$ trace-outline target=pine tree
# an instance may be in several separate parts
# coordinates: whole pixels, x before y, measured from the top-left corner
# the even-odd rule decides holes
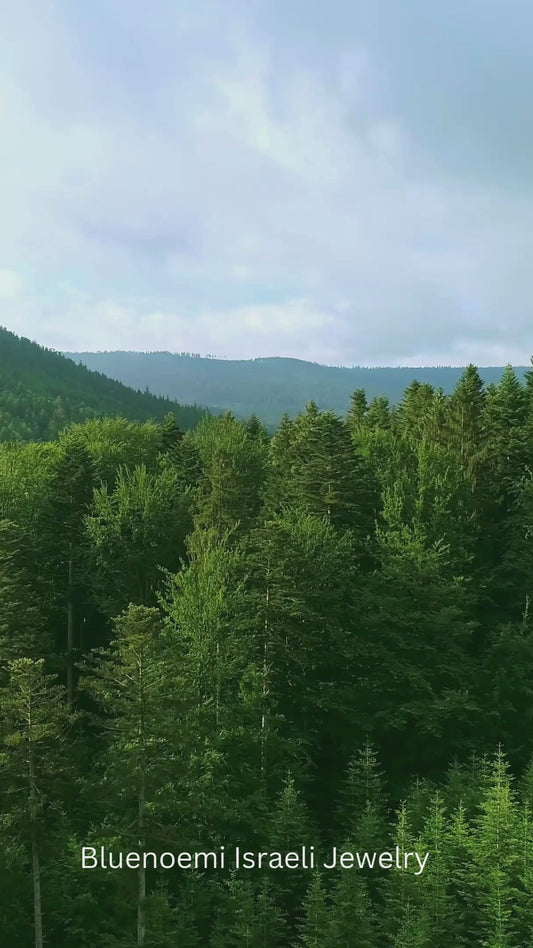
[[[401,529],[377,530],[381,569],[360,584],[360,614],[354,659],[361,669],[353,700],[361,726],[383,750],[399,772],[408,773],[416,768],[416,761],[423,753],[426,771],[440,769],[463,742],[469,747],[468,736],[475,727],[477,707],[469,688],[471,679],[469,650],[471,646],[472,631],[467,594],[461,577],[451,577],[446,562],[446,553],[439,544],[429,545],[421,530]]]
[[[413,870],[405,867],[405,853],[417,851],[416,841],[410,823],[407,807],[403,803],[398,811],[394,837],[394,845],[398,850],[401,869],[391,870],[383,895],[384,901],[382,920],[382,930],[387,943],[397,948],[428,948],[432,945],[429,920],[421,899],[420,878],[415,877]]]
[[[168,779],[168,774],[179,753],[179,747],[169,742],[175,720],[172,713],[176,703],[171,696],[170,683],[166,674],[160,640],[160,623],[157,610],[132,604],[123,615],[115,620],[116,637],[108,648],[92,656],[80,684],[95,700],[103,713],[102,723],[108,735],[106,753],[102,761],[102,786],[106,787],[107,805],[113,807],[113,836],[124,842],[135,842],[135,849],[142,855],[137,872],[137,944],[140,948],[146,944],[146,889],[147,873],[142,857],[147,848],[148,834],[153,831],[152,819],[157,810],[156,799],[159,789]],[[132,840],[132,824],[135,828]]]
[[[477,465],[483,445],[484,436],[483,427],[483,414],[485,403],[484,385],[477,369],[473,364],[469,364],[464,371],[449,400],[448,429],[450,444],[460,457],[462,465],[471,477],[475,478]]]
[[[243,575],[248,568],[242,551],[218,536],[216,531],[196,531],[188,539],[189,566],[179,573],[170,576],[162,604],[165,618],[165,637],[171,651],[173,661],[187,681],[194,703],[191,714],[197,772],[189,775],[196,785],[195,802],[199,820],[207,818],[218,826],[217,834],[236,837],[256,825],[258,812],[265,802],[261,797],[257,769],[261,693],[258,674],[254,674],[254,651],[242,618],[246,605]],[[233,803],[233,793],[242,801],[237,813]],[[234,789],[228,797],[228,784]]]
[[[533,935],[533,816],[530,804],[527,798],[521,802],[518,820],[517,835],[517,851],[518,863],[517,868],[518,880],[516,898],[516,924],[515,928],[517,943],[522,944],[532,943]]]
[[[429,852],[428,862],[420,880],[421,901],[424,908],[432,943],[437,948],[461,948],[465,942],[461,924],[454,911],[454,902],[450,896],[451,872],[454,868],[450,861],[447,846],[448,839],[445,804],[438,790],[431,800],[420,839],[416,842],[417,852]]]
[[[344,749],[350,727],[347,716],[352,691],[351,640],[348,629],[353,607],[354,552],[350,534],[341,535],[326,521],[298,511],[289,510],[252,533],[245,549],[249,559],[248,602],[250,628],[255,646],[256,666],[262,678],[261,771],[267,783],[289,767],[296,771],[305,766],[304,762],[311,754],[326,781],[330,778],[331,761],[339,759],[339,742]],[[317,798],[323,794],[324,786],[316,785]]]
[[[426,437],[432,422],[434,402],[434,391],[431,385],[414,380],[406,389],[396,412],[396,429],[410,439],[417,441]]]
[[[34,948],[42,948],[44,941],[41,878],[42,873],[41,856],[42,836],[49,811],[59,798],[61,773],[65,771],[65,739],[73,717],[68,712],[64,689],[57,684],[54,678],[45,674],[43,659],[18,658],[8,663],[8,681],[0,693],[0,731],[4,748],[0,757],[3,773],[2,791],[6,794],[9,823],[16,836],[28,843],[31,853],[31,873],[33,886]]]
[[[361,875],[358,869],[339,869],[337,875],[337,879],[333,889],[330,915],[331,919],[328,936],[329,940],[324,943],[334,948],[359,948],[362,944],[369,948],[376,948],[380,943],[379,931],[375,914],[369,894],[366,881]],[[358,851],[358,847],[348,841],[342,844],[342,851]],[[360,849],[361,852],[372,851]]]
[[[84,595],[83,590],[84,568],[86,558],[85,519],[91,503],[95,478],[95,472],[91,455],[80,437],[68,432],[60,440],[60,449],[55,459],[43,516],[43,527],[45,542],[45,553],[48,557],[51,570],[54,595],[58,607],[66,618],[66,680],[69,703],[73,705],[76,643],[76,626],[78,630],[78,644],[80,633]]]
[[[372,431],[378,430],[387,431],[393,427],[394,420],[394,416],[390,406],[389,399],[383,394],[372,399],[365,415],[365,427]]]
[[[318,834],[314,828],[301,792],[298,788],[292,775],[288,774],[269,821],[268,851],[286,853],[305,846],[309,855],[313,846],[318,853]],[[287,871],[271,870],[271,878],[276,894],[276,902],[295,930],[299,927],[303,919],[304,910],[303,906],[309,870],[299,867]]]
[[[195,441],[202,464],[202,476],[198,487],[196,523],[203,528],[213,528],[222,536],[235,527],[243,531],[251,526],[260,511],[266,463],[266,446],[262,439],[255,437],[242,422],[236,420],[229,412],[220,417],[208,419],[199,426],[195,434]]]
[[[350,401],[350,408],[347,415],[346,421],[352,437],[356,440],[360,433],[365,421],[365,417],[368,409],[368,405],[365,390],[360,388],[353,392]]]
[[[345,783],[341,791],[338,812],[338,823],[345,835],[357,842],[357,846],[365,851],[379,845],[384,836],[385,824],[386,800],[382,779],[383,775],[379,768],[377,753],[368,739],[365,744],[349,761]],[[368,832],[373,823],[372,839],[368,837]],[[366,839],[361,839],[361,831],[364,827]]]
[[[266,509],[269,516],[275,516],[282,508],[293,500],[293,467],[295,462],[293,448],[296,430],[294,422],[290,420],[288,415],[284,413],[270,443],[269,447],[265,489]]]
[[[35,588],[32,584],[21,546],[19,528],[14,524],[5,520],[0,520],[0,654],[2,663],[19,656],[34,657],[51,651],[51,643],[44,627],[44,618],[39,607]]]
[[[472,854],[473,849],[471,828],[465,806],[460,801],[451,811],[447,822],[445,844],[448,866],[447,870],[448,892],[450,903],[453,908],[453,918],[456,928],[456,941],[458,945],[468,946],[479,936],[475,897],[475,885]]]
[[[300,931],[298,943],[303,948],[326,948],[333,943],[330,940],[330,918],[323,878],[319,870],[314,870],[303,902],[303,920],[299,927]]]
[[[180,444],[183,438],[183,433],[177,424],[173,413],[169,412],[162,421],[160,426],[161,430],[161,451],[164,453],[175,451]]]
[[[254,412],[245,422],[245,428],[249,437],[263,445],[267,445],[269,440],[268,432],[264,424],[260,420]]]
[[[346,423],[331,412],[312,411],[298,418],[295,424],[292,448],[292,476],[291,501],[315,516],[325,516],[334,526],[355,529],[361,539],[365,539],[371,530],[375,517],[377,500],[374,486],[367,463],[355,450]]]
[[[490,786],[483,797],[472,841],[472,850],[476,876],[476,898],[479,904],[477,923],[485,948],[514,948],[513,927],[513,905],[515,898],[515,875],[518,858],[518,848],[517,841],[519,821],[515,792],[511,784],[508,765],[503,753],[499,750],[494,761]]]

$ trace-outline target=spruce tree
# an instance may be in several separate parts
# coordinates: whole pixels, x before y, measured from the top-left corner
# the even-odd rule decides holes
[[[431,385],[414,380],[406,389],[402,399],[397,409],[395,418],[397,430],[410,439],[417,441],[426,437],[431,426],[434,402],[434,391]]]
[[[0,731],[3,747],[0,758],[3,774],[1,791],[5,798],[5,811],[13,834],[30,851],[33,892],[34,948],[43,948],[45,937],[43,923],[46,913],[42,904],[42,846],[53,806],[61,803],[61,776],[65,774],[65,740],[73,719],[67,708],[65,691],[52,676],[46,675],[43,659],[19,658],[8,663],[8,681],[0,691]]]
[[[381,940],[376,916],[369,893],[366,880],[357,868],[352,869],[338,869],[332,893],[328,939],[325,943],[332,948],[358,948],[362,945],[372,948],[378,948]],[[342,850],[349,852],[358,851],[363,852],[372,850],[359,849],[354,842],[347,840],[342,844]]]
[[[84,588],[86,553],[85,518],[90,508],[95,480],[95,471],[92,458],[81,437],[67,431],[60,440],[58,454],[55,459],[42,520],[45,561],[51,571],[53,595],[56,607],[65,618],[66,632],[65,652],[66,662],[66,681],[69,703],[73,705],[75,677],[75,659],[79,649],[84,606],[86,599]]]
[[[348,427],[353,438],[357,440],[365,421],[365,417],[368,409],[368,405],[365,390],[360,388],[352,393],[350,400],[350,407],[346,419]]]
[[[6,520],[0,520],[0,659],[3,663],[16,657],[36,657],[50,652],[51,648],[50,638],[44,626],[44,618],[37,596],[37,592],[25,562],[25,557],[21,548],[20,531],[16,525]]]
[[[391,869],[383,892],[383,911],[381,919],[381,926],[385,942],[396,948],[431,948],[429,921],[422,902],[420,890],[420,878],[415,877],[413,868],[405,867],[405,853],[416,851],[416,840],[412,830],[407,806],[403,803],[398,810],[393,839],[393,849],[397,846],[401,869]]]
[[[332,943],[330,939],[330,931],[331,927],[329,910],[323,877],[319,870],[314,870],[303,902],[303,919],[299,927],[300,932],[297,944],[303,948],[328,948]]]
[[[169,577],[162,601],[165,623],[164,634],[175,665],[186,680],[194,703],[190,711],[195,751],[192,756],[198,771],[189,775],[196,784],[195,801],[198,821],[208,819],[217,824],[217,835],[236,836],[256,825],[259,810],[266,804],[261,797],[258,768],[260,733],[261,691],[252,642],[242,618],[247,610],[243,575],[248,570],[243,552],[213,531],[193,532],[188,541],[189,566],[185,569]],[[233,806],[233,794],[243,801],[238,810]],[[234,788],[232,796],[228,796],[228,784]]]
[[[350,534],[341,535],[326,521],[298,511],[289,510],[252,533],[245,549],[249,558],[248,603],[250,630],[255,648],[256,666],[262,678],[263,705],[261,728],[261,769],[265,781],[276,780],[276,769],[301,768],[309,757],[315,761],[325,782],[336,776],[328,762],[339,759],[339,750],[345,754],[350,732],[349,713],[353,683],[352,642],[349,630],[353,612],[354,551]],[[324,787],[318,783],[314,791],[325,806]]]
[[[482,799],[472,839],[472,850],[476,883],[476,899],[478,903],[477,921],[483,944],[490,948],[515,948],[513,933],[514,924],[515,876],[519,855],[519,813],[506,759],[500,748],[494,760],[491,781]]]
[[[241,531],[248,529],[255,520],[261,508],[266,462],[266,446],[262,439],[255,437],[242,422],[236,420],[229,412],[220,417],[208,419],[199,426],[195,434],[195,441],[202,464],[202,476],[198,487],[196,521],[200,527],[216,529],[221,536],[236,527]]]
[[[157,610],[132,604],[126,612],[115,620],[116,637],[108,648],[92,655],[80,684],[97,704],[103,714],[102,725],[107,736],[106,747],[100,763],[101,790],[105,790],[107,805],[113,812],[112,836],[120,844],[130,844],[141,856],[137,874],[136,912],[137,916],[137,945],[141,948],[146,944],[146,909],[147,871],[143,863],[143,853],[152,847],[158,792],[168,781],[170,773],[178,760],[179,747],[169,739],[177,720],[173,715],[178,695],[174,699],[164,665],[160,634],[160,622]]]
[[[388,397],[383,394],[372,399],[365,414],[364,422],[366,428],[372,431],[380,430],[381,431],[388,431],[394,426],[394,415],[390,405]]]
[[[305,845],[309,857],[312,845],[317,858],[319,853],[319,840],[303,796],[292,775],[288,774],[269,819],[268,846],[268,851],[284,853],[298,851]],[[285,916],[289,919],[294,934],[304,919],[304,900],[309,878],[309,870],[299,866],[288,871],[272,869],[269,874],[276,893],[276,902]]]
[[[449,400],[448,415],[448,431],[449,443],[457,453],[464,468],[472,478],[476,477],[477,465],[484,442],[483,416],[485,401],[484,385],[478,370],[473,364],[469,364],[464,371]]]
[[[341,790],[337,821],[345,837],[356,841],[358,848],[368,850],[378,847],[384,839],[386,819],[386,800],[383,784],[383,775],[379,767],[376,751],[368,739],[363,746],[349,761],[345,783]]]

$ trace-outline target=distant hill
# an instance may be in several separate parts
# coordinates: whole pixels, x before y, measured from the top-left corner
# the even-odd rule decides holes
[[[121,415],[131,420],[159,420],[170,411],[174,412],[178,425],[183,429],[194,427],[206,411],[195,405],[180,405],[168,398],[133,390],[120,382],[106,377],[98,371],[90,371],[84,366],[75,364],[63,355],[20,337],[0,327],[0,440],[48,440],[56,437],[58,431],[70,422],[80,422],[92,417]]]
[[[464,369],[455,367],[388,368],[330,367],[294,359],[280,358],[263,358],[251,360],[224,360],[163,352],[114,352],[70,353],[71,358],[135,388],[147,388],[152,392],[187,402],[199,402],[243,416],[255,413],[268,424],[276,424],[284,412],[295,415],[312,399],[321,407],[343,413],[347,410],[351,393],[358,388],[365,388],[368,398],[385,394],[393,404],[400,400],[404,390],[414,378],[450,393]],[[486,367],[479,370],[486,383],[498,382],[503,367]],[[517,374],[525,371],[526,367],[517,367]]]

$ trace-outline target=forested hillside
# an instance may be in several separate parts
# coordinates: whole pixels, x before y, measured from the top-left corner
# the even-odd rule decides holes
[[[132,420],[162,419],[169,411],[173,412],[181,428],[186,429],[196,425],[206,411],[194,405],[181,405],[167,398],[133,390],[120,383],[80,365],[76,366],[61,354],[44,348],[24,338],[20,338],[0,326],[0,440],[49,440],[55,438],[66,424],[100,416],[124,416]]]
[[[285,411],[293,418],[312,399],[322,408],[344,413],[351,394],[356,388],[364,388],[369,399],[384,395],[395,405],[399,402],[405,389],[413,379],[451,393],[464,369],[453,367],[402,367],[354,368],[325,366],[301,360],[284,358],[261,358],[250,360],[227,360],[164,352],[115,352],[68,353],[69,357],[128,385],[189,403],[200,402],[221,410],[230,410],[243,419],[253,412],[268,425],[277,425]],[[479,371],[486,384],[498,383],[504,367],[485,367]],[[526,368],[517,368],[517,374],[521,379]]]
[[[498,385],[484,386],[476,367],[469,366],[450,397],[419,383],[410,384],[396,409],[355,390],[345,419],[311,404],[294,420],[284,419],[271,439],[257,418],[209,417],[183,436],[169,417],[161,424],[98,419],[72,426],[53,443],[0,446],[0,944],[5,946],[203,948],[522,948],[533,943],[533,396],[533,371],[521,382],[509,367]],[[381,868],[332,868],[333,850],[392,855]],[[290,869],[267,857],[262,868],[234,869],[234,847],[254,853],[297,852]],[[222,850],[228,854],[224,869],[204,859],[172,866],[170,855]],[[91,848],[96,868],[82,868],[82,847]],[[121,852],[137,854],[128,868],[117,869]],[[413,858],[428,853],[423,872]],[[153,868],[162,853],[168,868]]]

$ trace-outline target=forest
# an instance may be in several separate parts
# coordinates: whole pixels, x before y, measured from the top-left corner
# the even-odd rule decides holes
[[[205,416],[186,431],[171,411],[160,421],[94,418],[66,425],[54,441],[6,441],[0,445],[0,942],[11,948],[134,948],[245,948],[522,948],[533,943],[533,430],[533,369],[521,380],[509,366],[498,383],[486,385],[471,364],[450,394],[413,381],[396,407],[356,389],[344,417],[310,404],[270,435],[257,417]],[[257,852],[313,849],[324,856],[313,869],[155,868],[82,868],[82,848],[138,854],[219,851],[221,846]],[[425,868],[323,868],[334,847],[351,852],[429,853]]]
[[[180,426],[185,429],[195,426],[207,411],[195,405],[180,405],[166,397],[159,397],[147,391],[137,391],[96,371],[91,371],[82,365],[77,365],[61,354],[20,337],[0,326],[0,441],[22,440],[29,441],[54,440],[65,426],[105,415],[122,415],[131,420],[144,421],[153,419],[162,420],[169,411],[173,412]]]
[[[170,352],[108,351],[65,353],[73,360],[136,389],[148,387],[151,392],[176,399],[180,402],[206,404],[217,414],[229,409],[238,417],[245,418],[254,412],[268,426],[277,425],[285,411],[292,417],[304,410],[308,401],[315,400],[322,408],[345,414],[351,393],[356,389],[363,387],[369,400],[384,394],[394,405],[400,401],[406,388],[414,378],[451,394],[464,369],[456,366],[427,366],[414,369],[406,366],[333,366],[294,358],[270,357],[237,360]],[[485,366],[478,370],[485,384],[498,383],[503,373],[503,366]],[[522,381],[527,367],[516,366],[514,371]]]

